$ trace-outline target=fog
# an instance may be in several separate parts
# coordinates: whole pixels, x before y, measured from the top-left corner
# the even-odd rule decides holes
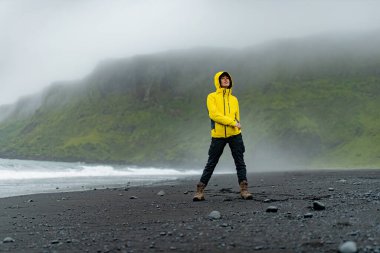
[[[162,0],[158,1],[150,0],[139,1],[95,0],[57,1],[53,0],[0,0],[0,105],[14,102],[22,96],[37,92],[57,80],[70,80],[79,79],[90,73],[99,61],[108,58],[117,58],[177,49],[184,49],[198,47],[216,47],[239,48],[260,44],[276,39],[302,37],[317,34],[331,34],[364,31],[378,28],[380,1],[250,1],[238,0],[232,1],[194,0],[190,1]]]

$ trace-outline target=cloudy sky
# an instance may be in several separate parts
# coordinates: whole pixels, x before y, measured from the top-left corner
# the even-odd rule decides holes
[[[343,32],[354,32],[380,28],[380,1],[320,0],[280,0],[276,1],[264,0],[257,1],[247,0],[136,0],[0,0],[0,105],[14,102],[21,96],[36,93],[54,81],[78,79],[90,73],[98,61],[107,58],[123,57],[175,49],[209,46],[240,48],[280,38],[301,37],[316,34]]]

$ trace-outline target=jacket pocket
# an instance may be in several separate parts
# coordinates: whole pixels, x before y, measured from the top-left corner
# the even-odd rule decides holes
[[[227,128],[227,132],[228,136],[231,136],[236,135],[240,133],[239,129],[236,127],[228,126]]]
[[[215,123],[215,129],[214,129],[217,136],[223,136],[225,135],[225,131],[224,126],[218,123]]]

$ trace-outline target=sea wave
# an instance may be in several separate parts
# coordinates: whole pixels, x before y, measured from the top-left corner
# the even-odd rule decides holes
[[[22,169],[18,168],[17,170],[6,168],[0,168],[0,180],[11,180],[34,179],[64,178],[89,177],[126,177],[157,176],[186,176],[199,174],[202,172],[195,170],[185,170],[183,171],[174,169],[164,168],[115,168],[111,166],[98,165],[94,166],[82,165],[77,168],[53,168],[49,170],[45,168]]]
[[[140,186],[163,182],[168,180],[171,181],[192,176],[196,176],[196,181],[201,174],[203,170],[187,170],[179,168],[136,167],[129,166],[109,165],[100,165],[80,163],[54,162],[5,159],[0,159],[0,198],[5,197],[38,193],[50,192],[88,190],[96,188],[99,189],[110,187]],[[224,174],[229,172],[221,172],[219,171],[215,174]]]

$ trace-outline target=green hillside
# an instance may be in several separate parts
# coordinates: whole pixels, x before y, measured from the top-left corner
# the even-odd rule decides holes
[[[339,167],[376,167],[380,166],[380,78],[380,37],[377,33],[359,37],[341,37],[326,39],[315,37],[305,39],[281,41],[240,50],[206,48],[137,56],[126,59],[115,59],[101,62],[90,75],[74,83],[56,83],[37,96],[23,99],[14,105],[0,108],[3,120],[0,124],[0,158],[14,158],[95,162],[159,166],[203,166],[207,158],[207,152],[210,140],[210,122],[205,104],[207,93],[214,91],[213,74],[220,70],[227,70],[233,75],[235,86],[233,92],[239,98],[247,162],[251,167],[280,166]]]

